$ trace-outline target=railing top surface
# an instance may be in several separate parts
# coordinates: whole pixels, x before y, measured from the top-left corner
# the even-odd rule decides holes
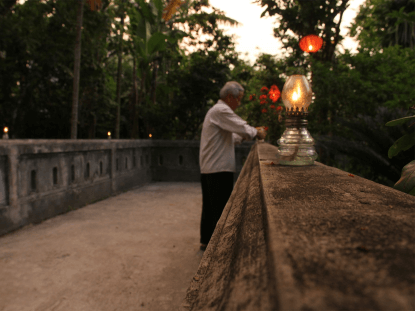
[[[283,289],[290,292],[281,295],[285,310],[300,310],[304,308],[316,310],[342,310],[346,306],[351,310],[370,310],[374,308],[381,310],[411,310],[413,306],[415,271],[414,261],[415,255],[415,197],[394,189],[343,171],[317,162],[312,166],[295,167],[269,164],[271,162],[278,163],[276,157],[277,147],[267,144],[259,144],[258,149],[260,163],[261,179],[269,231],[270,250],[273,255],[277,281],[283,281],[288,285]],[[290,277],[285,273],[291,271]]]
[[[311,166],[284,166],[277,164],[277,147],[264,143],[257,143],[252,149],[200,264],[199,268],[189,288],[184,305],[189,310],[285,310],[289,311],[312,310],[414,310],[415,254],[415,197],[357,176],[351,177],[349,173],[317,162]]]
[[[199,140],[167,140],[145,139],[119,139],[121,140],[113,139],[81,139],[73,140],[69,139],[65,140],[25,139],[9,139],[5,140],[0,140],[0,155],[7,155],[12,148],[19,153],[45,153],[66,152],[77,151],[100,150],[104,150],[122,148],[153,147],[156,148],[162,147],[191,148],[197,148],[201,145]],[[254,144],[254,140],[250,142],[244,142],[240,145],[235,147],[248,148]]]

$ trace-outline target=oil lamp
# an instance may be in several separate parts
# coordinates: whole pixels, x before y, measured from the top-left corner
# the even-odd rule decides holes
[[[111,132],[108,132],[108,139],[111,139]]]
[[[8,127],[4,127],[4,133],[2,138],[5,139],[9,139],[8,134]]]
[[[282,91],[282,100],[286,109],[286,128],[282,136],[277,142],[279,146],[277,156],[280,165],[300,166],[313,165],[318,156],[314,148],[314,141],[307,129],[307,122],[306,118],[308,114],[308,108],[312,99],[312,91],[309,83],[304,75],[292,75],[287,79]]]

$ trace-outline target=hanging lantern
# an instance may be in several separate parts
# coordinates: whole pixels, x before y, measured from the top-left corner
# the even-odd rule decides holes
[[[314,53],[318,51],[322,47],[323,43],[323,39],[321,37],[311,34],[313,35],[308,35],[304,37],[300,40],[299,45],[302,51],[310,53]]]

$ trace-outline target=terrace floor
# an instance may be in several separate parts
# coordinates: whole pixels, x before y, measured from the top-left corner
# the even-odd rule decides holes
[[[103,311],[127,311],[131,310],[172,311],[179,310],[191,280],[197,269],[203,253],[199,249],[199,230],[202,202],[201,187],[200,183],[188,182],[156,182],[95,203],[45,221],[36,225],[30,225],[12,233],[0,237],[0,311],[66,311],[70,310]]]

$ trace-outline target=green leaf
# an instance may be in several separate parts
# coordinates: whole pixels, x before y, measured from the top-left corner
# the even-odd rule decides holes
[[[152,13],[149,8],[148,4],[143,1],[145,0],[137,0],[140,6],[139,11],[140,9],[140,12],[143,16],[145,19],[151,21],[154,25],[154,17]]]
[[[388,153],[388,157],[391,158],[395,156],[401,151],[405,151],[412,147],[415,143],[415,135],[414,133],[410,133],[405,135],[400,138],[389,148]]]
[[[405,166],[403,167],[402,172],[401,178],[399,180],[394,186],[394,188],[403,192],[413,195],[415,195],[415,160],[409,163]]]
[[[153,20],[152,24],[159,22],[158,19],[162,15],[159,15],[159,11],[154,2],[155,1],[151,1],[149,2],[149,6],[152,16],[152,20]]]
[[[166,41],[167,36],[159,32],[157,32],[152,35],[148,42],[148,48],[147,46],[148,52],[149,54],[153,54],[154,52],[161,51],[165,50],[166,44],[165,39]]]
[[[170,36],[167,36],[168,41],[172,44],[174,44],[178,41],[184,38],[184,37],[188,37],[190,36],[186,33],[180,30],[175,30],[171,32],[170,31]],[[192,38],[193,40],[193,37]]]
[[[158,16],[160,16],[161,18],[163,9],[163,4],[161,0],[154,0],[155,7],[157,8],[158,12]]]
[[[406,117],[390,121],[385,124],[387,126],[395,126],[403,124],[410,120],[415,119],[415,116],[410,116]]]
[[[144,58],[146,57],[146,47],[143,41],[141,40],[135,44],[136,50],[141,57]]]

